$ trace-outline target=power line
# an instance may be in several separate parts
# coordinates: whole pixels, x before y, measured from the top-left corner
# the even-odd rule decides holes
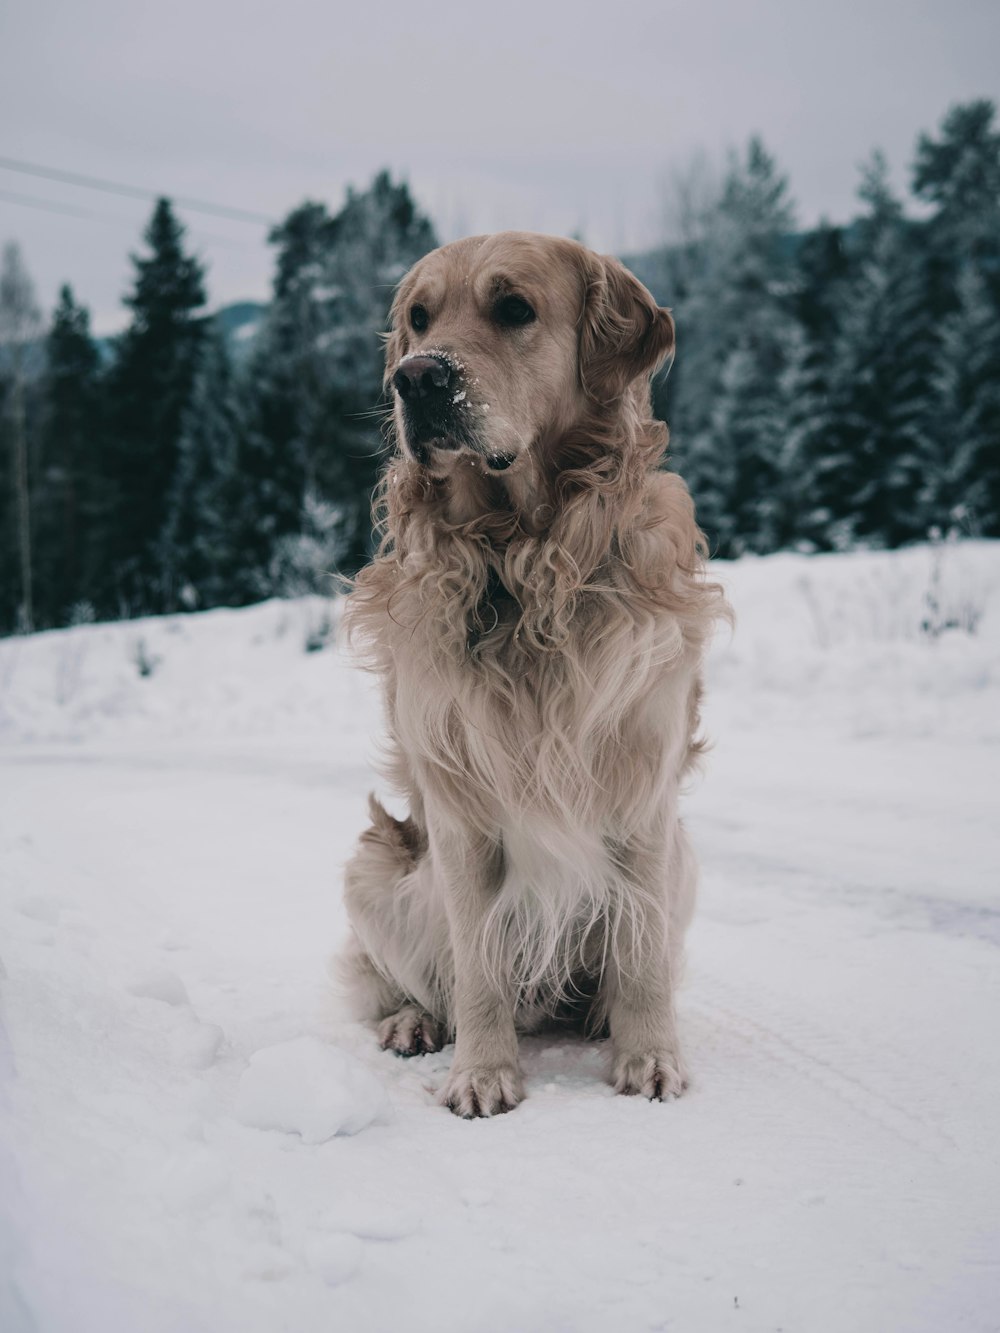
[[[0,189],[0,200],[21,206],[39,209],[67,216],[89,219],[93,219],[95,215],[91,212],[68,205],[61,204],[34,196],[4,189]]]
[[[72,218],[130,228],[134,225],[129,219],[109,213],[98,213],[38,197],[0,188],[0,201],[22,207],[30,208]],[[201,224],[194,224],[190,233],[196,240],[229,249],[245,249],[253,244],[247,237],[243,239],[204,230]]]
[[[120,195],[125,197],[155,200],[162,196],[162,192],[110,181],[43,165],[0,156],[0,169],[7,170],[75,186]],[[252,211],[211,203],[193,198],[170,195],[171,201],[181,207],[251,224],[270,227],[275,225],[274,219]]]

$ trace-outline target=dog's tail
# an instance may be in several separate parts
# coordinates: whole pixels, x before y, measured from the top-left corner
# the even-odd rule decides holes
[[[400,874],[409,873],[426,849],[426,835],[410,816],[400,821],[387,811],[374,794],[370,792],[368,802],[371,825],[361,834],[361,842],[367,844],[371,850],[397,863]]]
[[[369,950],[364,941],[377,942],[399,885],[414,869],[426,845],[426,836],[413,819],[395,820],[372,793],[369,797],[370,826],[362,832],[358,845],[344,870],[344,900],[353,929],[332,970],[335,990],[346,1003],[356,1018],[366,1020],[381,1019],[396,1011],[403,1002],[403,993],[381,962],[381,950],[377,947]]]

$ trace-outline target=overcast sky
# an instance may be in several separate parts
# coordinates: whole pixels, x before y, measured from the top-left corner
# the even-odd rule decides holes
[[[347,182],[364,185],[382,165],[404,174],[443,237],[510,227],[580,234],[596,248],[627,252],[662,237],[670,173],[702,150],[714,157],[758,131],[789,175],[801,223],[843,219],[853,211],[858,165],[876,143],[887,151],[899,186],[905,186],[916,134],[936,126],[949,103],[981,95],[1000,100],[1000,3],[996,0],[870,0],[866,4],[825,0],[601,0],[518,0],[454,3],[221,0],[6,0],[0,6],[0,155],[277,217],[308,196],[338,206]],[[70,279],[102,332],[117,327],[147,204],[0,170],[0,241],[18,238],[47,309],[61,281]],[[212,304],[267,295],[271,268],[264,227],[182,211],[194,246],[208,264]]]

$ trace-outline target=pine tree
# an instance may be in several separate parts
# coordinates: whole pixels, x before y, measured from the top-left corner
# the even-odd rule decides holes
[[[308,203],[295,210],[270,236],[278,251],[273,303],[255,351],[251,370],[252,406],[246,463],[255,489],[259,544],[253,559],[264,568],[281,541],[302,531],[306,495],[332,505],[341,518],[337,540],[344,570],[354,570],[367,557],[370,541],[370,499],[382,454],[378,406],[381,395],[382,361],[381,335],[396,283],[413,263],[436,244],[430,224],[417,210],[406,186],[381,173],[366,192],[350,191],[342,211],[332,218],[321,204]]]
[[[258,521],[247,533],[247,563],[265,576],[277,541],[298,531],[304,494],[314,472],[310,449],[316,434],[323,429],[322,406],[329,369],[324,351],[327,340],[329,294],[324,274],[332,241],[332,220],[324,204],[307,202],[295,209],[268,237],[277,250],[273,297],[263,328],[256,339],[249,370],[250,399],[247,426],[245,469],[250,503]]]
[[[957,266],[970,260],[995,266],[1000,257],[1000,129],[994,125],[996,106],[986,98],[952,106],[942,121],[939,139],[924,134],[919,137],[913,172],[913,189],[918,198],[935,206],[932,234],[938,253]]]
[[[41,322],[33,284],[24,264],[19,246],[12,242],[5,247],[0,272],[0,351],[4,355],[6,424],[10,447],[14,521],[7,530],[16,534],[16,564],[19,576],[16,623],[23,632],[30,632],[34,626],[34,553],[32,548],[31,499],[31,472],[29,454],[28,372],[27,361],[31,342],[37,335]]]
[[[811,550],[836,545],[841,531],[829,504],[828,476],[837,470],[837,460],[832,456],[831,351],[838,337],[851,267],[844,229],[824,223],[801,239],[796,256],[797,273],[793,300],[797,326],[790,337],[787,363],[780,382],[785,416],[782,428],[781,474],[786,502],[786,520],[781,543]]]
[[[99,604],[107,595],[107,549],[110,536],[109,521],[102,482],[107,460],[103,454],[103,422],[99,350],[90,333],[89,312],[77,303],[69,285],[63,285],[46,342],[43,388],[45,407],[42,433],[38,519],[39,600],[45,624],[64,623],[75,603],[87,600]]]
[[[769,549],[794,548],[811,552],[826,544],[824,538],[829,516],[822,508],[817,480],[812,464],[815,442],[826,439],[829,426],[829,399],[824,357],[806,328],[794,321],[789,327],[783,368],[778,378],[773,407],[774,539]]]
[[[329,596],[336,591],[336,572],[342,564],[342,517],[337,508],[311,491],[306,491],[299,531],[281,538],[276,545],[268,573],[269,585],[278,596],[297,597],[312,594]]]
[[[349,192],[346,203],[333,222],[333,241],[327,277],[332,292],[330,353],[332,358],[331,393],[325,401],[325,414],[335,429],[314,449],[317,486],[340,510],[344,568],[352,573],[369,557],[371,534],[371,497],[385,453],[377,405],[382,401],[383,347],[381,338],[396,285],[415,262],[438,244],[430,221],[419,212],[405,183],[395,184],[383,170],[364,193]]]
[[[111,384],[115,443],[114,474],[118,515],[115,548],[115,576],[121,606],[132,611],[158,609],[164,605],[166,573],[160,565],[169,493],[178,463],[182,425],[191,397],[205,330],[205,319],[196,313],[206,304],[202,267],[183,247],[184,231],[166,198],[158,201],[144,236],[150,255],[132,257],[136,272],[134,291],[125,299],[132,312],[132,323],[120,340]]]
[[[776,460],[783,443],[775,434],[785,419],[780,384],[796,327],[791,308],[795,274],[789,236],[794,220],[785,180],[758,138],[753,138],[742,160],[733,156],[717,202],[703,216],[700,238],[688,249],[688,290],[678,305],[678,365],[681,381],[671,400],[671,421],[676,455],[697,499],[699,517],[715,550],[726,555],[771,549],[785,525],[774,489]]]
[[[929,387],[935,349],[933,326],[927,308],[927,273],[918,230],[907,222],[888,184],[888,169],[882,154],[876,153],[866,168],[859,193],[868,208],[855,227],[856,271],[844,294],[844,312],[832,351],[829,434],[814,443],[823,456],[815,458],[821,502],[830,515],[833,546],[859,541],[892,546],[926,535],[927,521],[921,503],[924,463],[930,440],[932,405]]]
[[[166,605],[181,605],[187,608],[246,603],[260,591],[260,572],[246,556],[253,543],[251,497],[245,465],[247,445],[241,388],[236,378],[227,346],[221,333],[215,329],[207,339],[189,406],[184,417],[177,465],[168,498],[167,514],[161,538],[160,565],[164,572]]]
[[[926,467],[924,501],[927,507],[929,523],[943,531],[953,527],[979,535],[1000,536],[1000,318],[988,286],[977,265],[969,261],[960,272],[957,285],[957,308],[943,321],[934,382],[937,393],[933,447]]]

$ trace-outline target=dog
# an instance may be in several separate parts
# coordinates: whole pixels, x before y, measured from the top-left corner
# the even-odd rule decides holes
[[[386,775],[409,808],[399,820],[370,798],[371,821],[345,871],[345,900],[352,931],[340,968],[357,1017],[376,1022],[381,1047],[409,1057],[455,1041],[454,1059],[440,1099],[460,1117],[483,1117],[513,1109],[524,1097],[516,1034],[564,1022],[610,1038],[615,1091],[665,1101],[687,1086],[676,1031],[674,993],[695,896],[696,864],[678,813],[678,788],[699,754],[700,667],[716,619],[727,614],[723,594],[704,574],[704,542],[685,483],[663,467],[668,431],[651,413],[650,376],[674,350],[673,318],[619,262],[569,240],[510,231],[458,241],[424,256],[402,280],[393,301],[385,374],[397,447],[376,492],[377,554],[356,578],[345,607],[346,634],[382,683],[388,733]]]

